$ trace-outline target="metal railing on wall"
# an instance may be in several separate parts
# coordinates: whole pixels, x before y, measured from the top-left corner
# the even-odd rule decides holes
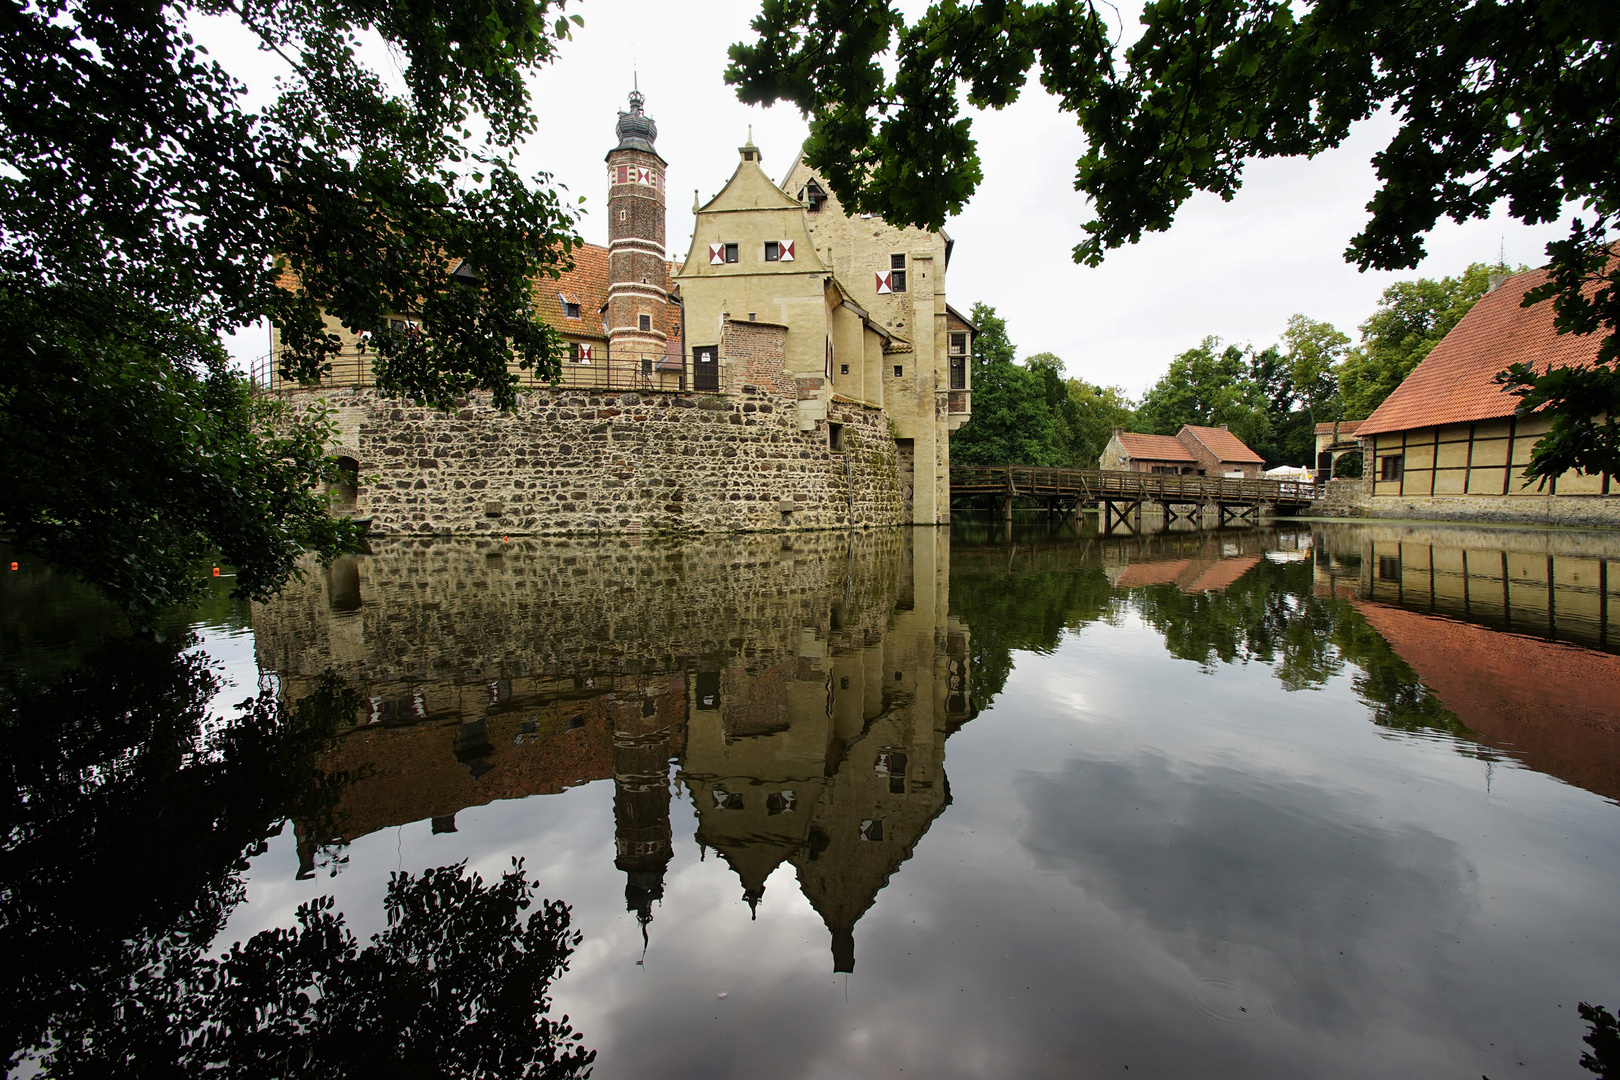
[[[700,361],[689,351],[684,357],[673,354],[616,353],[598,344],[585,355],[563,357],[556,379],[548,378],[514,366],[510,369],[518,379],[518,389],[571,388],[595,390],[704,393],[726,393],[728,381],[720,364],[707,356]],[[365,387],[375,385],[374,354],[348,346],[330,360],[330,369],[317,380],[283,379],[271,354],[253,360],[249,377],[260,392],[310,388]]]

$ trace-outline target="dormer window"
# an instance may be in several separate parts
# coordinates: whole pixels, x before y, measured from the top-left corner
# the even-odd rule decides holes
[[[805,202],[808,213],[818,213],[827,197],[825,192],[813,178],[801,193],[801,201]]]
[[[573,319],[577,319],[581,318],[581,308],[579,303],[571,302],[563,302],[563,313],[566,318]]]

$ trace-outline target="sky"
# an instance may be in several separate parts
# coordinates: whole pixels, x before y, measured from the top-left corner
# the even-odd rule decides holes
[[[1488,220],[1442,224],[1428,237],[1426,259],[1412,271],[1361,273],[1342,259],[1347,243],[1362,226],[1377,181],[1370,160],[1394,132],[1394,119],[1380,115],[1358,125],[1343,146],[1316,158],[1251,162],[1242,188],[1230,203],[1202,194],[1185,204],[1171,229],[1110,253],[1101,266],[1089,269],[1071,261],[1090,210],[1071,185],[1084,141],[1076,124],[1039,86],[1030,86],[1013,106],[974,121],[985,180],[962,214],[946,225],[955,245],[947,281],[948,299],[960,312],[985,302],[1006,320],[1020,359],[1042,351],[1060,356],[1068,374],[1139,395],[1162,375],[1173,357],[1211,335],[1239,344],[1271,345],[1295,312],[1328,321],[1354,338],[1386,286],[1401,279],[1455,275],[1475,261],[1541,265],[1547,242],[1565,233],[1563,224],[1527,227],[1500,209]],[[586,22],[530,82],[540,126],[518,157],[525,172],[548,172],[575,197],[587,198],[579,231],[588,242],[606,243],[604,156],[614,143],[614,124],[635,79],[659,128],[658,148],[668,163],[668,245],[672,257],[684,258],[692,229],[691,192],[706,200],[725,183],[751,130],[769,175],[782,179],[808,129],[795,107],[745,107],[723,80],[729,44],[749,38],[760,0],[709,0],[699,5],[633,0],[601,0],[568,6]],[[261,93],[274,67],[238,29],[214,21],[198,33],[227,68]],[[245,330],[230,345],[243,362],[265,352],[265,331]],[[1130,37],[1140,5],[1121,4],[1123,31]]]

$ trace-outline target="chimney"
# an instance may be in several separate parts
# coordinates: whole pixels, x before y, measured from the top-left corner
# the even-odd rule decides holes
[[[1219,425],[1219,429],[1224,431],[1229,429],[1227,423],[1224,422]]]
[[[1507,279],[1510,275],[1506,273],[1493,273],[1488,276],[1488,281],[1487,294],[1496,291]]]

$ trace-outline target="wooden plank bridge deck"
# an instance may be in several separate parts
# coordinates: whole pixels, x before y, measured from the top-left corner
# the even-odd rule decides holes
[[[1087,469],[1067,469],[1024,466],[952,466],[951,491],[953,496],[983,496],[1010,520],[1014,496],[1026,496],[1042,501],[1050,511],[1078,509],[1083,503],[1100,506],[1104,533],[1131,516],[1139,528],[1143,503],[1161,505],[1168,523],[1183,518],[1197,522],[1206,508],[1216,508],[1221,526],[1233,520],[1256,518],[1262,506],[1287,515],[1308,508],[1323,492],[1317,485],[1285,481]]]

